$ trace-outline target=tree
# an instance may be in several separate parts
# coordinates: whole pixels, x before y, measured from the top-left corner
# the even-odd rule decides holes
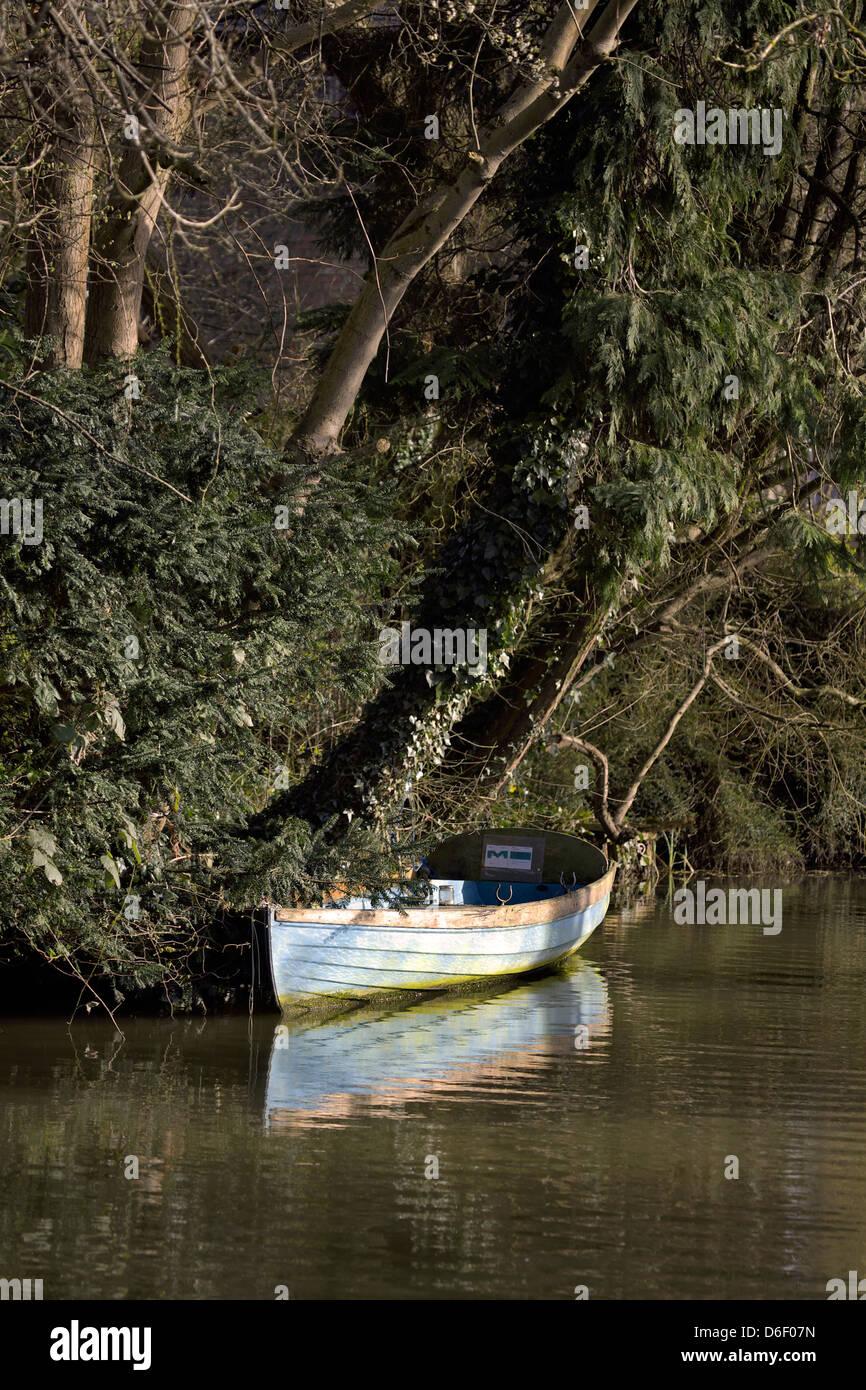
[[[499,410],[500,428],[487,431],[489,489],[437,557],[437,575],[415,610],[419,624],[472,622],[502,636],[491,650],[501,664],[468,704],[460,680],[430,685],[413,669],[399,672],[325,764],[288,793],[282,804],[296,814],[323,802],[360,811],[386,785],[433,774],[442,782],[442,801],[482,814],[495,807],[540,733],[562,714],[564,699],[597,669],[590,656],[602,641],[610,657],[659,639],[709,595],[720,596],[788,553],[809,572],[846,563],[846,543],[828,537],[821,524],[822,499],[862,485],[862,416],[857,338],[862,326],[858,183],[863,95],[854,14],[818,21],[810,14],[775,36],[726,6],[711,6],[713,40],[697,55],[685,5],[647,21],[627,66],[594,88],[583,109],[546,130],[535,144],[533,167],[547,197],[527,204],[522,185],[502,191],[501,216],[512,229],[513,258],[493,276],[509,295],[512,334],[473,402],[485,424]],[[709,69],[720,105],[738,105],[746,79],[750,103],[787,112],[792,141],[775,160],[738,146],[678,147],[672,137],[679,105],[696,106]],[[588,267],[577,272],[562,244],[564,228],[594,249]],[[577,504],[591,512],[590,529],[574,531]],[[470,596],[458,584],[458,572],[480,576]],[[368,777],[340,778],[339,767],[367,768]],[[491,555],[502,590],[491,598]],[[515,564],[523,544],[537,553]],[[467,361],[466,341],[450,349]]]
[[[45,478],[62,509],[99,510],[90,492],[74,491],[17,425],[74,438],[79,483],[89,454],[111,498],[161,412],[144,477],[176,511],[177,533],[210,537],[231,581],[224,607],[196,605],[215,580],[200,542],[176,552],[142,521],[141,573],[156,576],[159,601],[190,595],[182,630],[241,627],[263,608],[262,659],[281,636],[285,606],[299,604],[298,651],[335,643],[358,678],[313,680],[293,653],[286,681],[250,695],[241,789],[184,761],[174,779],[116,784],[114,799],[175,835],[171,788],[200,810],[195,893],[246,902],[311,894],[317,880],[384,870],[374,851],[412,781],[425,827],[510,815],[510,787],[541,759],[541,742],[594,748],[610,776],[593,794],[602,834],[619,840],[661,795],[675,752],[710,768],[693,723],[704,707],[784,709],[808,721],[814,700],[860,709],[859,663],[814,659],[804,615],[816,592],[840,624],[857,606],[861,541],[828,528],[828,506],[863,486],[861,188],[864,70],[857,4],[814,12],[769,0],[747,10],[723,0],[565,5],[401,6],[399,15],[361,4],[281,10],[237,4],[67,0],[51,7],[17,4],[6,19],[1,106],[12,152],[4,167],[5,309],[31,336],[6,335],[5,443],[18,494]],[[106,755],[96,737],[116,699],[133,761],[158,741],[159,710],[100,653],[56,687],[63,720],[83,743],[75,779]],[[404,619],[425,630],[485,630],[489,640],[484,672],[431,662],[384,671],[376,663],[377,630]],[[13,652],[34,641],[33,614],[55,644],[67,621],[68,597],[54,559],[40,569],[20,544],[6,598]],[[34,687],[15,713],[36,782],[16,775],[8,832],[20,854],[55,750]],[[293,312],[283,270],[309,257],[363,279],[353,301]],[[608,692],[619,729],[664,652],[672,663],[648,718],[615,755],[595,727],[594,692]],[[226,407],[218,362],[233,323],[235,342],[256,366]],[[750,661],[743,681],[719,673],[718,647],[734,614]],[[296,576],[286,576],[256,526],[281,507]],[[799,599],[778,625],[755,621],[756,598],[786,582]],[[219,738],[217,687],[238,682],[208,637],[200,658],[214,685],[209,730]],[[675,135],[718,102],[724,142],[684,145]],[[244,514],[257,542],[238,537],[228,499],[242,493],[243,430],[250,431]],[[41,891],[54,860],[47,841],[25,847]],[[169,422],[175,405],[193,433],[181,460]],[[90,573],[84,531],[64,561],[69,572]],[[273,732],[286,739],[281,777],[268,780]],[[106,541],[101,562],[116,577],[129,552]],[[172,648],[162,647],[152,676],[171,685]],[[784,138],[764,137],[762,112],[781,113]],[[193,370],[170,378],[159,341]],[[98,860],[94,827],[81,843],[89,874]],[[832,798],[829,752],[811,765]],[[303,219],[311,240],[301,249],[289,229]],[[81,703],[95,726],[79,730],[71,714]],[[170,707],[176,729],[190,716],[180,699]],[[783,796],[786,777],[773,777],[766,795]]]
[[[286,476],[280,504],[264,501],[261,485],[274,469],[275,455],[243,421],[250,373],[174,369],[163,352],[151,355],[132,378],[121,363],[84,374],[42,373],[37,384],[4,386],[0,420],[0,471],[13,497],[35,498],[38,523],[4,535],[0,637],[0,825],[0,871],[4,884],[0,934],[5,955],[37,952],[77,981],[83,996],[152,988],[190,1003],[190,982],[220,938],[214,922],[231,895],[233,871],[247,868],[245,819],[285,777],[285,739],[302,726],[308,704],[331,684],[357,700],[374,687],[377,671],[365,637],[364,594],[381,586],[392,570],[385,544],[395,535],[386,500],[326,474],[306,509],[315,543],[297,525],[303,475]],[[315,836],[285,827],[274,852],[274,882],[282,893],[317,893]]]

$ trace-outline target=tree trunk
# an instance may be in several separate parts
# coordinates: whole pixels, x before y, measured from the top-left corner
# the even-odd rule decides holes
[[[175,337],[173,354],[180,365],[197,369],[206,368],[210,362],[207,352],[201,342],[198,325],[186,309],[172,275],[167,256],[158,238],[154,237],[151,241],[145,260],[145,279],[141,301],[142,318],[149,317],[153,323],[153,334],[157,337]]]
[[[639,0],[610,0],[586,41],[571,55],[583,32],[582,23],[596,6],[592,0],[587,10],[577,12],[569,2],[561,8],[548,30],[542,50],[546,63],[546,76],[520,87],[479,135],[478,146],[454,184],[438,189],[405,219],[376,261],[340,334],[293,441],[313,458],[325,456],[336,448],[338,438],[395,311],[411,283],[462,222],[507,157],[563,107],[616,47],[622,26]]]
[[[36,118],[32,140],[35,155],[42,146],[42,159],[34,174],[31,216],[33,220],[27,239],[26,260],[27,285],[24,310],[25,331],[30,338],[49,338],[54,340],[39,357],[42,368],[81,367],[84,343],[88,264],[95,165],[95,117],[91,95],[76,82],[74,68],[65,52],[56,52],[49,43],[39,37],[33,50],[50,76],[32,98]],[[79,11],[78,22],[84,26],[87,18]]]
[[[127,113],[139,120],[140,135],[131,137],[109,196],[104,225],[95,245],[86,326],[85,357],[88,362],[133,355],[138,346],[145,260],[169,178],[171,157],[188,120],[189,39],[194,19],[193,6],[166,1],[156,30],[143,44],[138,66],[148,90],[139,112]]]
[[[42,367],[79,368],[83,361],[88,267],[94,174],[93,163],[94,122],[91,113],[70,113],[67,125],[68,135],[58,139],[47,158],[53,166],[51,172],[38,176],[36,183],[38,204],[47,211],[45,217],[36,223],[30,235],[27,251],[27,289],[25,307],[25,331],[29,336],[55,339],[40,358]]]
[[[497,696],[500,707],[505,706],[500,721],[493,726],[487,741],[488,749],[487,762],[498,756],[500,764],[486,789],[486,799],[493,799],[501,793],[526,755],[538,733],[551,719],[576,679],[604,627],[610,612],[610,607],[592,610],[574,626],[569,636],[558,649],[558,658],[546,670],[530,703],[524,699],[525,680],[509,690],[510,699]]]

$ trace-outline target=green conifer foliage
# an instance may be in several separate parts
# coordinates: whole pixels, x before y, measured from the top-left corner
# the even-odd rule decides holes
[[[325,470],[300,520],[295,503],[304,478],[283,465],[243,417],[261,384],[234,371],[206,375],[174,368],[162,352],[120,366],[6,383],[0,399],[0,475],[4,497],[41,502],[43,535],[38,542],[11,531],[0,538],[0,933],[6,953],[32,948],[84,980],[104,974],[142,984],[172,977],[231,888],[227,866],[244,856],[237,839],[251,810],[262,808],[279,780],[279,747],[334,688],[360,702],[377,674],[368,605],[389,574],[388,544],[400,531],[387,516],[387,498],[338,481]],[[309,828],[285,825],[268,866],[255,879],[245,859],[244,901],[254,903],[272,889],[284,896],[316,892],[308,867],[316,860]],[[278,862],[278,885],[266,877]]]

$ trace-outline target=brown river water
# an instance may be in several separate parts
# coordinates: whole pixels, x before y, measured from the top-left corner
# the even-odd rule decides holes
[[[0,1019],[0,1278],[43,1279],[44,1299],[410,1298],[597,1299],[827,1299],[827,1281],[866,1267],[866,878],[814,877],[784,885],[784,927],[774,935],[757,926],[678,926],[670,901],[613,910],[567,970],[478,995],[452,996],[393,1012],[363,1010],[314,1026],[282,1025],[277,1016],[124,1022],[121,1037],[106,1020]]]

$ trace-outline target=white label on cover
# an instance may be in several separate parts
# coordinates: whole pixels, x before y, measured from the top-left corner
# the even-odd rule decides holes
[[[484,865],[485,869],[511,868],[518,868],[524,870],[531,870],[532,866],[533,850],[532,846],[487,844],[485,851],[485,858]]]

